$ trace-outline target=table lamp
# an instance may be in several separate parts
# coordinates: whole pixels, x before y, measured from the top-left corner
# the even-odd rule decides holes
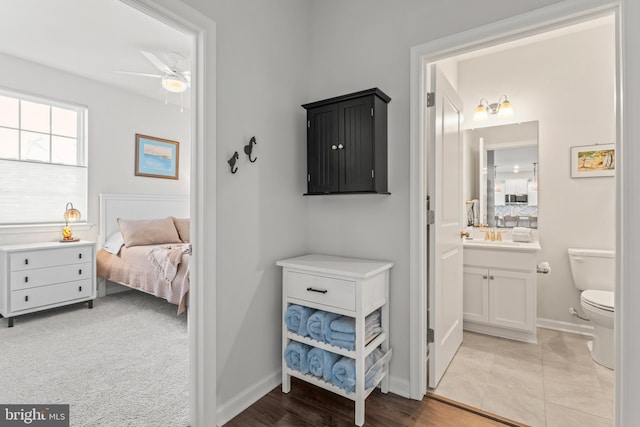
[[[72,242],[80,240],[73,237],[73,231],[69,224],[75,222],[79,220],[81,216],[80,211],[74,208],[72,202],[67,202],[64,215],[65,222],[65,226],[62,231],[63,238],[60,242]]]

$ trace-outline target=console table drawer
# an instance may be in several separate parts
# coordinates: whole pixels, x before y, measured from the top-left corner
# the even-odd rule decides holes
[[[292,272],[288,272],[286,278],[287,288],[286,292],[289,297],[318,304],[354,311],[356,307],[355,282],[351,281],[321,276]]]
[[[37,287],[45,285],[73,281],[90,278],[92,274],[92,263],[89,262],[81,264],[76,264],[19,271],[11,273],[12,290],[17,290]]]
[[[11,292],[11,311],[14,312],[47,305],[70,301],[77,299],[86,298],[92,295],[92,279],[86,279],[78,281],[45,286],[34,288],[20,290]]]
[[[57,248],[54,250],[38,250],[15,252],[10,255],[10,270],[15,271],[64,265],[91,262],[93,248],[89,246],[76,246],[68,248]]]

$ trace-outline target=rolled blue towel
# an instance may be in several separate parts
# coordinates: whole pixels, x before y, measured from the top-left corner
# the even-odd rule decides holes
[[[333,329],[330,333],[330,341],[336,341],[334,340],[350,342],[355,342],[355,333],[349,333],[333,331]]]
[[[332,375],[330,382],[348,392],[353,392],[355,389],[355,360],[348,357],[343,357],[335,363],[332,369]],[[365,389],[371,388],[379,370],[378,368],[373,372],[368,372],[372,366],[384,355],[381,350],[377,349],[365,358]]]
[[[333,321],[341,316],[339,314],[328,312],[326,312],[322,320],[321,330],[322,340],[329,343],[331,330],[330,326]]]
[[[338,314],[318,310],[309,317],[307,324],[307,329],[309,336],[318,341],[328,342],[330,330],[330,325],[332,321],[341,316]]]
[[[312,348],[307,355],[309,370],[312,374],[322,378],[326,381],[331,380],[333,366],[341,357],[340,355],[318,348]]]
[[[302,336],[308,336],[307,325],[308,319],[315,311],[315,309],[294,304],[290,304],[285,313],[285,323],[288,330]]]
[[[305,344],[295,341],[290,341],[285,350],[284,354],[284,358],[288,367],[292,369],[297,370],[305,374],[309,373],[308,357],[308,353],[311,347]]]
[[[355,350],[355,342],[353,341],[348,341],[337,339],[330,339],[328,343],[334,346],[343,348],[351,351]]]
[[[337,332],[348,333],[355,334],[355,318],[347,316],[340,316],[340,317],[332,321],[330,325],[331,330]],[[365,326],[367,329],[371,327],[380,326],[380,311],[376,310],[365,318]]]

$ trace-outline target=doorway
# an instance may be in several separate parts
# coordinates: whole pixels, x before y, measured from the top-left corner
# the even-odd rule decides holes
[[[491,29],[482,27],[453,37],[416,47],[412,51],[412,110],[411,181],[412,186],[411,201],[411,275],[412,281],[411,296],[411,324],[418,326],[411,331],[411,397],[420,399],[426,392],[427,334],[426,320],[427,316],[427,269],[426,265],[427,247],[422,231],[427,228],[424,203],[426,192],[426,180],[427,172],[423,163],[428,154],[423,143],[428,130],[425,120],[426,96],[422,96],[428,91],[427,71],[430,64],[442,61],[458,55],[505,43],[535,34],[541,34],[563,26],[567,26],[608,15],[613,16],[616,22],[619,18],[616,7],[611,7],[605,10],[580,10],[579,6],[569,5],[565,8],[546,8],[526,16],[528,26],[518,22],[507,20],[492,25]],[[616,84],[615,110],[619,115],[620,86]],[[621,146],[619,119],[614,119],[616,131],[616,143]],[[619,80],[619,59],[615,58],[615,75]],[[524,26],[530,29],[524,31]]]

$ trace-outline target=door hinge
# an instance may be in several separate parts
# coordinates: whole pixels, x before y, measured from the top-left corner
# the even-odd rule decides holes
[[[374,171],[372,168],[371,173],[371,177],[373,180],[374,176]]]
[[[307,179],[308,182],[310,182],[310,174],[308,174]]]
[[[434,330],[430,328],[428,328],[427,333],[427,344],[433,343],[434,341]]]
[[[308,120],[307,123],[307,127],[310,128],[310,120]]]
[[[374,117],[374,109],[372,106],[370,112],[371,110],[371,117]]]
[[[426,217],[426,221],[427,225],[431,225],[435,224],[435,212],[431,210],[428,210],[427,213]]]
[[[435,106],[435,93],[431,92],[430,92],[428,93],[427,94],[427,107],[431,107]]]

